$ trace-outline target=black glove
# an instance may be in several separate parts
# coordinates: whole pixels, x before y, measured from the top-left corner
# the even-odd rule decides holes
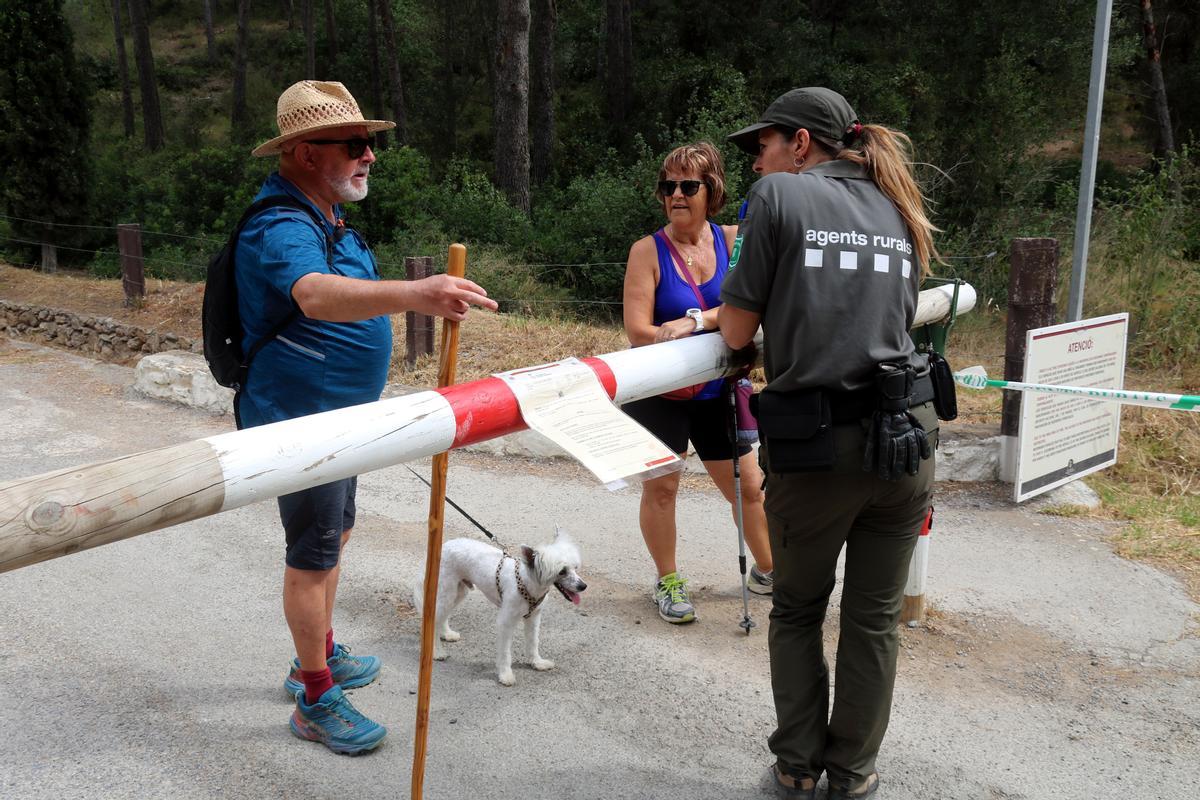
[[[912,368],[883,364],[876,379],[879,406],[872,417],[865,444],[863,464],[863,471],[876,471],[881,479],[892,481],[900,479],[903,474],[917,475],[921,460],[931,457],[932,449],[925,431],[908,410],[915,376]]]
[[[926,433],[912,414],[906,411],[894,412],[880,410],[874,413],[867,436],[863,465],[863,471],[875,470],[881,479],[892,481],[900,479],[903,474],[917,475],[921,460],[931,457],[932,449]]]
[[[741,378],[748,377],[751,371],[755,368],[759,356],[756,344],[752,341],[738,350],[731,350],[728,359],[729,367],[734,369],[726,376],[735,381]]]

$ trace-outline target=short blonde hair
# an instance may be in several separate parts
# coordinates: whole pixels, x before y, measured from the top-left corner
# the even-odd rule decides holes
[[[726,205],[725,177],[723,161],[719,151],[709,142],[702,141],[696,143],[683,145],[674,149],[666,156],[658,174],[658,181],[665,180],[668,172],[672,170],[696,173],[708,189],[707,216],[712,217],[719,213]],[[656,182],[654,196],[661,202],[666,202]]]

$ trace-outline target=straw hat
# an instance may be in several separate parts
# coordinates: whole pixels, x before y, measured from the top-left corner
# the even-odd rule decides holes
[[[282,93],[277,104],[277,124],[280,135],[258,146],[252,151],[252,155],[260,157],[279,154],[284,143],[298,136],[323,130],[351,125],[365,126],[368,133],[395,128],[395,122],[364,119],[356,101],[342,83],[305,80],[294,84]]]

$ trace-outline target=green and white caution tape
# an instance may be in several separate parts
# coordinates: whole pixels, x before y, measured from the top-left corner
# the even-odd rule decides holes
[[[954,380],[965,387],[976,389],[993,388],[1079,396],[1084,398],[1125,404],[1196,412],[1200,412],[1200,396],[1123,390],[1100,388],[1028,383],[1023,382],[989,379],[983,366],[974,366],[954,373]]]

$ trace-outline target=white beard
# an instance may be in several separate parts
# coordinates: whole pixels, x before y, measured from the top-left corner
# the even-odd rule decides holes
[[[326,181],[340,199],[339,202],[355,202],[363,200],[368,195],[368,187],[365,180],[361,188],[357,188],[354,184],[351,177],[345,177],[333,178],[327,177]]]

